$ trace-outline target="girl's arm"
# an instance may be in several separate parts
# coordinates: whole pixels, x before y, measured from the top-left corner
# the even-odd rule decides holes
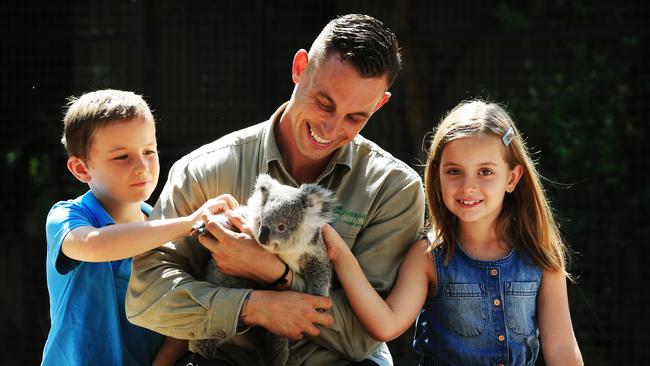
[[[433,262],[430,258],[427,248],[426,242],[422,240],[415,243],[408,252],[400,267],[398,277],[391,292],[385,301],[381,298],[367,280],[359,264],[347,245],[331,226],[325,225],[322,230],[324,239],[327,245],[329,257],[334,265],[338,278],[344,289],[347,298],[353,310],[362,324],[373,338],[379,341],[389,341],[400,335],[413,323],[424,303],[430,283],[433,279]]]
[[[544,270],[542,277],[538,300],[538,316],[540,332],[541,345],[544,358],[547,365],[583,365],[582,356],[575,337],[572,326],[568,303],[568,299],[565,275],[559,271],[552,271]]]
[[[176,339],[171,337],[166,336],[153,361],[152,366],[171,366],[175,365],[178,360],[188,351],[188,342],[185,340]]]
[[[191,215],[177,218],[130,223],[116,224],[100,228],[96,228],[89,226],[83,226],[74,229],[67,234],[62,244],[62,252],[69,258],[81,261],[92,262],[102,262],[122,259],[132,257],[157,247],[174,239],[189,235],[192,226],[208,214],[213,214],[237,207],[237,202],[231,195],[222,195],[208,201]]]

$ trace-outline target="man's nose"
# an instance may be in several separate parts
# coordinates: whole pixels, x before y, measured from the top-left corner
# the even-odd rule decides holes
[[[323,132],[328,135],[322,137],[329,138],[335,136],[343,121],[343,117],[337,114],[333,114],[327,118],[324,122],[322,126]]]

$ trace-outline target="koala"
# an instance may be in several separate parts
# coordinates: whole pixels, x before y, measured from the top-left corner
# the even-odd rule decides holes
[[[306,293],[321,296],[328,296],[332,277],[332,270],[320,229],[324,224],[332,222],[335,203],[332,192],[315,184],[303,184],[299,188],[283,185],[268,175],[264,174],[258,176],[254,190],[246,205],[238,208],[239,213],[246,218],[255,233],[255,239],[264,249],[278,256],[295,273],[301,274],[306,283]],[[289,359],[289,339],[267,332],[263,335],[265,347],[263,352],[256,350],[255,343],[259,341],[253,331],[221,343],[215,339],[193,340],[189,342],[190,350],[206,358],[215,358],[217,348],[227,343],[233,343],[237,346],[255,350],[259,360],[275,366],[285,366]],[[240,288],[260,288],[253,281],[222,274],[211,259],[206,268],[206,281],[225,287]],[[223,226],[233,229],[224,215],[217,215]],[[196,233],[206,232],[205,227],[198,227]]]

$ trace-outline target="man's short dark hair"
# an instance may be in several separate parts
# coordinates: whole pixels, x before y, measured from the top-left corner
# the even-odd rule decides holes
[[[344,60],[350,62],[362,77],[366,78],[386,76],[389,88],[393,83],[401,67],[401,59],[398,42],[394,33],[380,21],[370,16],[359,14],[349,14],[335,18],[328,23],[311,46],[309,53],[315,67],[323,60],[336,53]]]

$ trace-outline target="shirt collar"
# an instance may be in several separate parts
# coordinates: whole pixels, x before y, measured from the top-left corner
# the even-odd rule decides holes
[[[88,208],[88,211],[92,213],[96,222],[97,227],[103,227],[109,225],[111,225],[115,223],[110,214],[106,211],[102,205],[90,190],[84,194],[81,199],[82,204]]]
[[[114,220],[90,190],[81,197],[81,203],[88,208],[89,212],[93,214],[97,227],[102,227],[110,225],[115,224]],[[148,204],[144,202],[140,203],[142,213],[143,211],[148,217],[151,216],[152,211],[152,207]]]
[[[275,137],[274,130],[275,124],[279,121],[287,106],[288,102],[285,102],[273,113],[269,119],[269,123],[265,127],[263,137],[264,155],[265,153],[264,159],[260,159],[260,164],[259,169],[260,173],[268,173],[269,165],[272,161],[277,161],[282,164],[282,159]]]

